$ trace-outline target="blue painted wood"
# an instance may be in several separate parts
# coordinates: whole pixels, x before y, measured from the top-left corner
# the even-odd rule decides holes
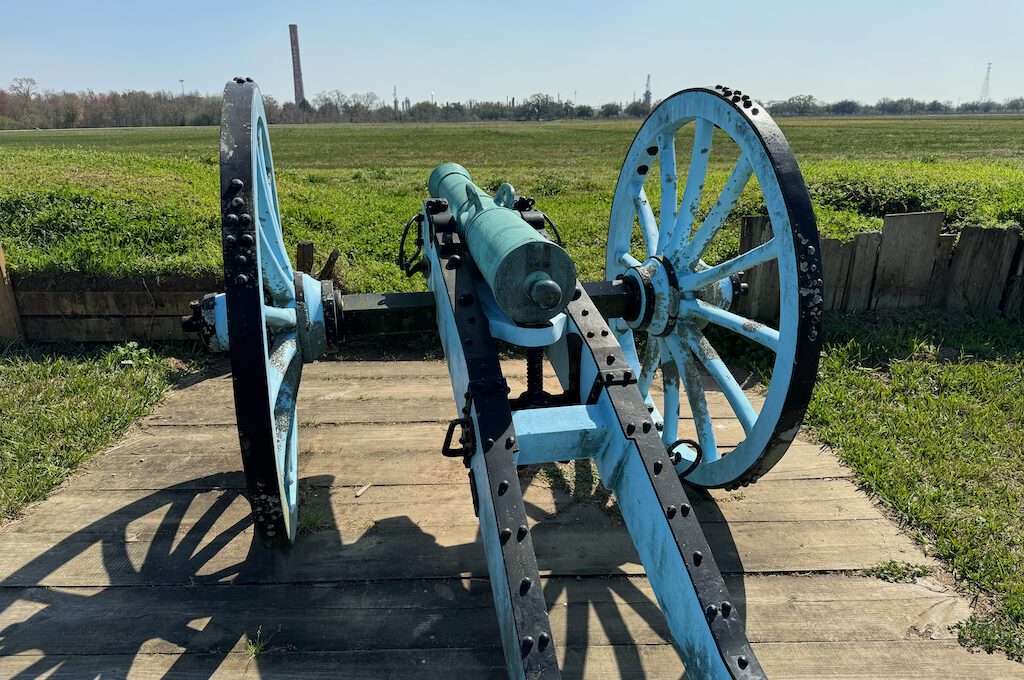
[[[642,125],[626,157],[613,200],[606,263],[606,278],[613,279],[637,265],[628,257],[638,222],[645,242],[656,236],[657,251],[672,261],[682,293],[674,337],[681,339],[688,334],[694,339],[661,346],[657,355],[645,357],[642,374],[645,397],[654,373],[673,360],[682,373],[687,400],[694,415],[704,454],[702,464],[686,478],[695,485],[722,486],[755,464],[769,444],[782,413],[792,378],[798,338],[800,295],[792,226],[779,180],[764,144],[747,118],[726,99],[706,90],[687,90],[667,98]],[[709,322],[740,334],[776,352],[768,394],[758,412],[737,389],[728,368],[705,352],[700,358],[723,390],[747,433],[743,441],[725,457],[719,456],[693,349],[702,344],[693,333]],[[771,260],[778,263],[780,286],[780,322],[776,330],[695,298],[696,292],[707,286],[728,284],[729,276]],[[773,237],[769,243],[709,268],[699,258],[725,223],[751,177],[756,177],[772,224]],[[738,146],[741,154],[715,204],[702,222],[697,222],[712,135],[716,126]],[[676,205],[680,180],[675,175],[675,135],[680,128],[693,124],[695,140],[680,203]],[[679,415],[679,394],[668,390],[654,414],[664,419],[666,443]],[[645,181],[658,183],[662,194],[660,212],[654,225],[646,202]],[[635,346],[631,333],[611,320],[629,361],[634,363]],[[662,170],[656,175],[646,173],[656,159]],[[721,305],[728,306],[730,296],[726,296]]]
[[[609,441],[608,421],[602,420],[605,410],[593,405],[571,405],[563,406],[521,410],[513,413],[513,418],[520,449],[516,458],[518,466],[596,457],[603,452]]]
[[[281,510],[288,539],[294,542],[297,527],[298,491],[297,456],[298,452],[296,402],[302,361],[295,321],[296,301],[293,271],[285,251],[270,142],[262,97],[256,96],[253,103],[251,124],[254,197],[256,204],[253,208],[258,234],[254,249],[260,275],[259,288],[269,295],[273,305],[261,305],[262,325],[269,330],[272,340],[268,343],[264,333],[265,363],[268,389],[267,404],[272,413],[272,426]]]

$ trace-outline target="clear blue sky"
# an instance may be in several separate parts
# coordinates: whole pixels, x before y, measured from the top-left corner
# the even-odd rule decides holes
[[[390,102],[392,85],[414,101],[428,99],[432,90],[438,101],[499,100],[544,92],[585,103],[631,100],[650,72],[655,99],[690,85],[725,83],[765,100],[809,93],[826,100],[850,97],[871,102],[882,96],[965,101],[978,98],[986,62],[992,62],[991,98],[998,100],[1024,94],[1020,51],[1024,4],[1019,0],[832,0],[693,2],[682,0],[542,2],[384,1],[287,2],[200,0],[86,2],[65,0],[0,0],[0,87],[21,75],[35,78],[42,89],[178,89],[182,78],[187,89],[214,94],[232,75],[252,75],[265,92],[285,101],[292,98],[288,23],[298,23],[307,97],[332,88],[348,93],[372,91]]]

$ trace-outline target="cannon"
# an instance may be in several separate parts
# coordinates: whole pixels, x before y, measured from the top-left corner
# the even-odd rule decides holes
[[[353,339],[396,333],[437,331],[448,366],[458,417],[450,423],[441,450],[467,466],[510,678],[559,678],[559,670],[517,467],[586,458],[594,460],[603,484],[613,492],[690,678],[762,678],[765,674],[747,639],[742,609],[733,603],[688,497],[703,488],[736,488],[753,482],[777,463],[793,440],[810,399],[821,345],[822,277],[816,222],[799,168],[781,131],[757,101],[727,86],[683,90],[665,99],[642,124],[625,157],[611,203],[604,281],[579,282],[573,260],[552,237],[557,231],[549,217],[507,183],[491,195],[475,185],[467,169],[450,162],[430,174],[427,195],[401,238],[399,265],[410,275],[423,274],[428,292],[342,295],[331,283],[294,270],[285,251],[267,122],[258,88],[250,79],[237,78],[225,87],[220,145],[224,293],[206,295],[183,320],[185,329],[199,333],[211,350],[229,352],[240,446],[256,534],[270,547],[287,548],[296,538],[298,490],[296,397],[304,364],[323,357]],[[704,255],[753,177],[772,231],[764,243],[709,264]],[[757,345],[769,354],[771,371],[762,405],[756,409],[712,343],[709,326]],[[738,314],[743,272],[769,265],[777,277],[778,327]],[[711,209],[700,210],[713,138],[732,148],[732,170]],[[732,447],[718,444],[708,403],[711,386],[721,393],[742,427],[743,439]],[[503,374],[498,349],[510,345],[527,355],[527,390],[513,396]],[[677,165],[676,141],[685,133],[693,139],[689,160]],[[696,436],[680,437],[681,403],[685,398]],[[544,360],[554,368],[558,389],[544,389]],[[660,203],[656,213],[647,192]]]

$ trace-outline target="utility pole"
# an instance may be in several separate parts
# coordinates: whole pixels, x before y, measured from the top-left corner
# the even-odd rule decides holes
[[[979,97],[979,102],[984,103],[990,101],[990,74],[992,65],[990,61],[987,65],[984,78]]]

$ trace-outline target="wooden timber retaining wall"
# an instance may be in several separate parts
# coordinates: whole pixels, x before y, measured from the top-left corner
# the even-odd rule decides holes
[[[181,330],[181,316],[190,312],[188,301],[201,298],[205,293],[223,289],[223,281],[215,277],[188,277],[180,276],[121,279],[70,274],[20,277],[15,274],[11,277],[12,290],[25,340],[32,342],[122,341],[131,339],[160,341],[195,339]]]
[[[1024,240],[1019,229],[987,229],[966,226],[959,234],[942,234],[942,213],[912,213],[886,216],[882,232],[858,233],[852,241],[821,239],[825,309],[852,313],[877,310],[942,309],[957,312],[998,312],[1011,319],[1024,319]],[[68,274],[38,276],[6,276],[0,250],[0,338],[21,338],[34,342],[154,340],[159,341],[193,339],[180,329],[180,316],[189,312],[188,302],[223,287],[219,277],[157,277],[117,279]],[[751,293],[741,302],[741,313],[767,321],[778,316],[778,271],[770,263],[747,272]],[[765,217],[746,217],[741,225],[740,251],[746,251],[771,237]]]
[[[958,234],[942,234],[943,213],[908,213],[885,216],[882,232],[857,233],[852,241],[821,238],[825,309],[849,313],[934,308],[957,312],[996,312],[1012,319],[1024,319],[1024,242],[1019,228],[995,229],[967,226]],[[754,268],[747,274],[751,293],[741,301],[741,313],[763,320],[778,318],[778,272],[771,265]],[[742,222],[740,240],[741,253],[763,243],[771,234],[765,217],[746,217]]]

